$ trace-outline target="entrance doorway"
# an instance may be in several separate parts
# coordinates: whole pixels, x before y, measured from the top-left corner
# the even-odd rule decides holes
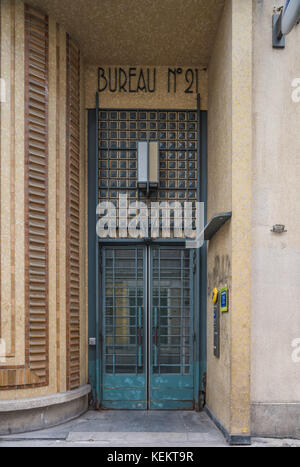
[[[126,195],[129,203],[144,202],[149,210],[151,202],[192,203],[192,222],[194,223],[196,201],[206,202],[207,154],[206,142],[207,124],[207,113],[200,110],[200,97],[198,96],[196,110],[129,109],[100,109],[96,98],[96,108],[88,110],[89,153],[89,379],[92,389],[91,404],[96,408],[145,410],[198,409],[204,404],[206,359],[206,249],[192,250],[186,248],[184,235],[175,234],[174,226],[178,225],[177,210],[170,217],[170,236],[163,235],[161,217],[159,234],[154,238],[143,238],[139,236],[125,240],[116,228],[116,238],[99,238],[96,233],[98,203],[108,201],[114,204],[117,214],[119,195]],[[138,142],[157,141],[159,150],[159,184],[156,190],[151,191],[149,197],[137,186]]]
[[[101,251],[102,261],[102,314],[101,318],[102,328],[102,353],[103,357],[102,386],[102,404],[103,408],[126,409],[192,409],[194,405],[193,337],[194,321],[193,292],[193,251],[184,247],[160,246],[136,246],[103,247]]]

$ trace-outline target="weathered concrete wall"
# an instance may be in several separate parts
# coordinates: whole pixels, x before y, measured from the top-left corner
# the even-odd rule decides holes
[[[254,1],[254,51],[253,104],[254,145],[253,160],[253,222],[252,273],[252,359],[251,378],[253,431],[257,434],[280,434],[299,435],[300,417],[300,362],[293,361],[293,341],[300,338],[300,235],[300,193],[299,189],[300,171],[299,157],[300,137],[300,103],[294,103],[292,99],[292,81],[300,76],[299,46],[300,42],[300,26],[296,27],[286,38],[286,48],[282,50],[273,50],[271,39],[271,26],[273,6],[281,6],[283,2],[270,0],[259,1]],[[287,232],[281,235],[271,234],[270,229],[277,223],[286,225]],[[290,409],[285,411],[287,404],[291,404]],[[292,411],[294,416],[290,417]]]

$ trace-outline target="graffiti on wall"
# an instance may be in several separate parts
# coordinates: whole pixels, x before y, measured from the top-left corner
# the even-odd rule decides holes
[[[208,296],[210,296],[212,292],[215,287],[217,288],[221,287],[225,285],[231,285],[231,263],[229,255],[221,255],[223,256],[216,255],[214,261],[213,269],[208,271]]]

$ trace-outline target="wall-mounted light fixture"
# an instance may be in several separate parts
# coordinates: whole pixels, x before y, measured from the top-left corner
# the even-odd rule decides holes
[[[151,142],[138,142],[138,188],[141,190],[146,191],[148,197],[152,190],[158,188],[159,180],[159,149],[158,142]]]
[[[281,234],[287,232],[286,228],[285,230],[285,225],[277,224],[275,224],[271,230],[272,233]]]
[[[276,11],[281,14],[274,13],[273,18],[273,48],[285,48],[285,36],[290,33],[294,26],[299,23],[300,17],[300,0],[286,0],[285,5]]]

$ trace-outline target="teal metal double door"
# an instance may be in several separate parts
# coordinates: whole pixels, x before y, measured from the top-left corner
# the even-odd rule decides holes
[[[194,409],[194,359],[193,354],[195,334],[194,329],[193,291],[194,285],[193,251],[180,246],[171,246],[155,245],[147,246],[138,244],[133,246],[109,246],[101,248],[101,334],[102,338],[101,355],[101,404],[102,408],[143,410],[188,409]]]

